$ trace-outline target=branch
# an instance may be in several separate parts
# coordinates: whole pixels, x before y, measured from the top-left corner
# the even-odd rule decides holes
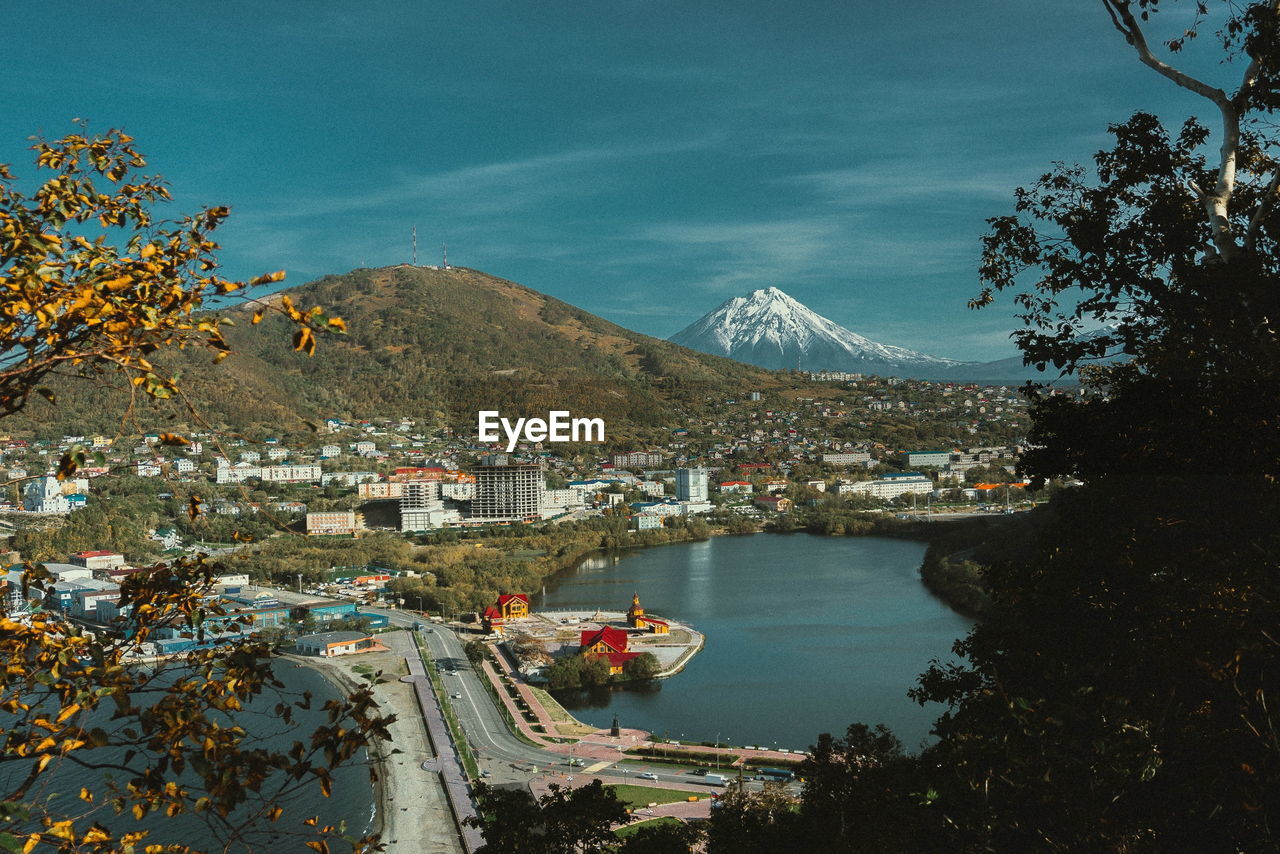
[[[1102,0],[1103,4],[1110,16],[1115,27],[1136,50],[1142,62],[1180,86],[1205,97],[1221,107],[1230,105],[1230,100],[1224,91],[1208,84],[1164,62],[1153,54],[1137,21],[1130,10],[1130,0]]]
[[[1269,208],[1271,202],[1280,186],[1280,169],[1272,179],[1264,192],[1252,217],[1244,239],[1244,249],[1248,252],[1254,252],[1259,234],[1263,217]]]
[[[1234,192],[1236,177],[1236,163],[1240,139],[1240,117],[1245,96],[1259,74],[1254,62],[1246,69],[1245,80],[1235,98],[1228,97],[1223,90],[1212,86],[1168,64],[1153,54],[1138,23],[1131,10],[1131,0],[1102,0],[1114,26],[1135,49],[1143,63],[1181,87],[1200,95],[1217,105],[1222,117],[1223,131],[1217,180],[1212,193],[1199,193],[1199,198],[1205,210],[1217,254],[1227,261],[1241,251],[1233,234],[1229,216],[1229,204]]]
[[[1240,87],[1232,98],[1233,103],[1238,111],[1243,112],[1247,107],[1248,98],[1257,84],[1260,77],[1261,65],[1257,57],[1253,57],[1245,70]],[[1280,12],[1280,0],[1273,0],[1270,4],[1270,10],[1273,15]]]

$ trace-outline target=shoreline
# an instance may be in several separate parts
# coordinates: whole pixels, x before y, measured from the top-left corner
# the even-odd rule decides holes
[[[395,825],[390,819],[391,814],[386,783],[393,771],[388,756],[375,756],[366,748],[366,760],[376,768],[378,778],[372,782],[374,814],[369,827],[362,833],[377,833],[384,840],[390,837]],[[305,656],[295,653],[281,653],[280,658],[300,666],[308,667],[318,673],[344,698],[361,685],[333,663],[322,658]]]

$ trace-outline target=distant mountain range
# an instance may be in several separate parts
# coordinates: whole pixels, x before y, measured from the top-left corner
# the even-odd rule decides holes
[[[1019,357],[986,362],[955,360],[873,341],[822,316],[774,286],[730,299],[670,338],[672,342],[709,354],[718,355],[770,369],[830,370],[940,380],[1013,382],[1051,377],[1022,364]]]
[[[471,434],[479,409],[529,416],[566,408],[576,417],[605,417],[611,440],[654,441],[712,400],[741,396],[746,390],[792,392],[795,378],[763,369],[785,368],[830,369],[899,376],[1012,383],[1027,374],[1016,359],[989,363],[959,362],[873,342],[821,317],[773,287],[731,301],[669,341],[644,336],[532,289],[469,268],[436,269],[403,265],[330,276],[286,291],[297,305],[318,305],[347,322],[348,336],[325,336],[312,359],[293,351],[289,323],[271,313],[258,325],[249,323],[249,311],[230,311],[240,321],[226,333],[236,353],[215,369],[204,352],[171,353],[156,360],[162,372],[181,372],[185,392],[209,425],[260,435],[305,434],[326,417],[408,416],[429,425],[449,425]],[[110,382],[49,378],[58,404],[39,398],[6,426],[55,435],[115,431],[130,401],[129,391]],[[146,424],[197,429],[182,401],[147,403],[139,412]]]

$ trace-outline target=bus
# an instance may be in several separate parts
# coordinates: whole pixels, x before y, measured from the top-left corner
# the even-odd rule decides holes
[[[773,768],[758,768],[756,770],[758,779],[766,781],[787,783],[792,781],[795,775],[793,771],[785,769]]]

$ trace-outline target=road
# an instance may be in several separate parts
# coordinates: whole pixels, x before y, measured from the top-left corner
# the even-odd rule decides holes
[[[550,770],[568,775],[583,773],[578,769],[569,769],[569,756],[531,745],[512,734],[495,702],[466,658],[462,642],[452,630],[436,624],[427,623],[422,617],[404,612],[363,607],[361,612],[385,615],[393,625],[412,630],[415,623],[424,626],[420,633],[435,661],[455,674],[442,673],[442,678],[450,703],[479,759],[481,768],[489,773],[496,782],[526,781]],[[696,788],[700,791],[721,791],[722,787],[706,786],[700,778],[685,771],[673,771],[668,767],[628,761],[596,771],[591,775],[614,782],[636,782],[636,772],[649,771],[657,776],[656,782]],[[759,784],[748,783],[748,788],[759,788]],[[455,693],[462,694],[460,699],[452,698]]]

